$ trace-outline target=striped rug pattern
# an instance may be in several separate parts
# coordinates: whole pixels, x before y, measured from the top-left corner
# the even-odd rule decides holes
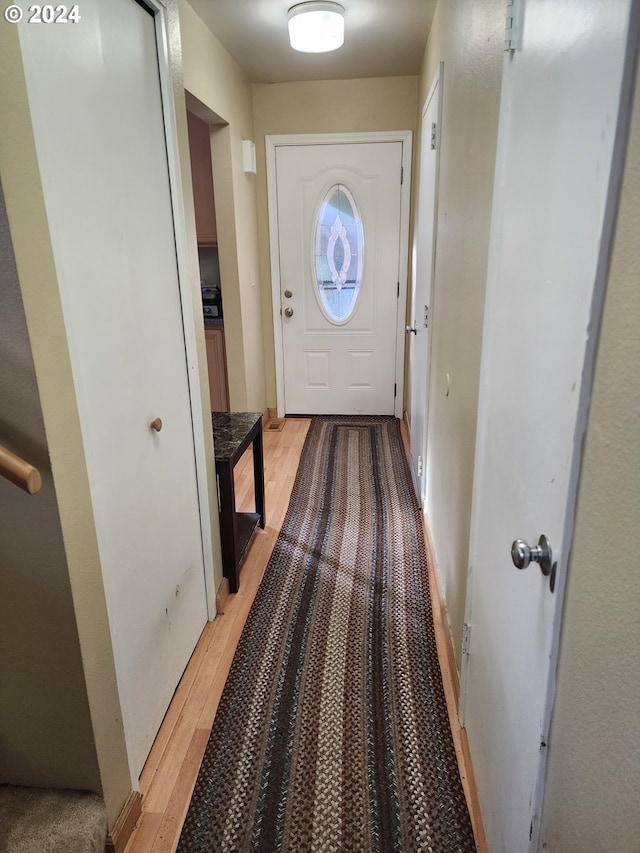
[[[396,418],[325,417],[312,419],[286,518],[243,632],[214,723],[178,847],[179,853],[222,853],[226,851],[357,853],[397,851],[476,851],[451,736],[434,637],[419,505],[415,498]]]

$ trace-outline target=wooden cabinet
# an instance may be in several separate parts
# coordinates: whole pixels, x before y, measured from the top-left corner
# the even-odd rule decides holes
[[[224,412],[229,411],[229,402],[224,333],[224,327],[205,327],[205,334],[211,403],[211,410]]]
[[[203,121],[191,112],[187,111],[188,129],[197,239],[198,243],[204,245],[217,245],[217,236],[210,140],[210,127]]]

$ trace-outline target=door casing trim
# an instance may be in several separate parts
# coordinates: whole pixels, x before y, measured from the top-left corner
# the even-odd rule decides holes
[[[191,294],[186,221],[184,207],[181,201],[183,197],[176,110],[171,70],[171,64],[167,24],[167,10],[162,0],[144,0],[154,17],[158,55],[158,64],[162,106],[167,152],[167,158],[176,250],[176,258],[183,329],[194,448],[196,478],[207,613],[209,621],[215,619],[216,609],[212,536],[203,412],[201,397],[195,321]]]
[[[402,418],[404,393],[405,324],[408,276],[410,199],[412,148],[412,130],[365,133],[270,135],[265,136],[266,150],[268,211],[271,268],[272,307],[275,359],[277,406],[278,417],[285,416],[284,375],[284,346],[280,319],[281,291],[278,220],[277,215],[276,151],[279,146],[294,146],[351,144],[385,142],[401,142],[403,178],[401,189],[401,202],[398,280],[401,286],[398,298],[395,356],[395,373],[396,393],[394,405],[395,417]]]
[[[429,396],[432,386],[431,379],[433,331],[438,218],[440,163],[442,128],[444,72],[444,62],[441,61],[431,83],[428,94],[422,106],[420,123],[420,146],[416,153],[420,171],[417,176],[416,198],[414,208],[416,241],[419,237],[418,232],[421,210],[421,205],[424,201],[421,194],[422,164],[423,148],[428,130],[425,123],[426,114],[434,96],[437,97],[437,128],[436,157],[433,202],[432,254],[430,271],[429,302],[429,339],[427,351],[427,393],[424,413],[424,431],[422,445],[423,466],[426,468],[428,456]],[[425,511],[427,495],[427,478],[425,474],[421,489],[417,473],[414,469],[412,452],[410,448],[409,458],[411,473],[420,505]],[[419,261],[420,245],[416,249],[411,282],[412,302],[408,310],[413,311],[414,286],[417,290],[417,266]],[[410,394],[412,381],[410,351],[407,359]],[[414,401],[411,397],[411,415],[413,421],[414,409]],[[410,322],[418,319],[415,313]],[[409,351],[412,343],[408,343]]]

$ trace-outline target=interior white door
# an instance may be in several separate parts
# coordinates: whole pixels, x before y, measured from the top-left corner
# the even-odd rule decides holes
[[[483,346],[467,604],[470,649],[463,662],[461,712],[467,732],[489,849],[511,853],[539,849],[539,825],[565,579],[572,533],[576,486],[591,378],[589,366],[595,344],[612,225],[611,181],[615,135],[622,82],[629,3],[604,4],[597,0],[555,0],[552,15],[547,0],[526,0],[521,49],[506,55],[504,66]],[[518,571],[511,559],[511,543],[519,537],[535,547],[541,534],[548,535],[557,567],[555,593],[536,563]]]
[[[437,189],[437,155],[440,88],[438,75],[433,83],[422,112],[419,190],[417,206],[417,230],[415,268],[412,284],[412,302],[411,321],[407,331],[409,342],[410,410],[410,460],[416,492],[420,503],[424,501],[426,489],[425,462],[426,458],[426,429],[428,409],[430,334],[434,250],[435,246],[435,220]]]
[[[114,648],[117,675],[132,778],[137,779],[179,679],[207,619],[203,551],[197,491],[193,433],[154,17],[134,0],[113,0],[82,5],[79,25],[19,27],[45,201],[68,336]],[[163,421],[159,432],[149,426],[156,417]]]
[[[402,142],[361,143],[277,146],[276,155],[277,210],[280,274],[285,410],[287,414],[394,414],[396,394],[396,355],[400,252]]]

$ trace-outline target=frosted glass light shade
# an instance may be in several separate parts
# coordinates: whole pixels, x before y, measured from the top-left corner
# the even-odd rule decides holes
[[[296,4],[288,10],[288,21],[289,35],[291,47],[297,51],[315,53],[332,51],[342,46],[344,39],[344,9],[340,4],[333,2],[312,1]]]

